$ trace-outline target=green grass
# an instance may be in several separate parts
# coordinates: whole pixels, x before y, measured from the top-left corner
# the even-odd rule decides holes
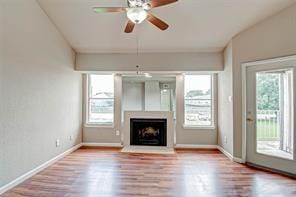
[[[278,127],[278,123],[274,122],[270,122],[270,124],[268,121],[260,120],[261,121],[257,121],[257,140],[262,141],[278,141],[280,137],[280,132]]]

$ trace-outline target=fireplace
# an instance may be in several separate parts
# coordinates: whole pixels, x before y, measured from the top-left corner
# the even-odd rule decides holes
[[[133,118],[131,119],[130,120],[130,144],[132,145],[153,146],[166,146],[167,144],[167,119],[137,119]]]

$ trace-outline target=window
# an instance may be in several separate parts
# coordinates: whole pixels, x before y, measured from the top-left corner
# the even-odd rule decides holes
[[[114,79],[113,75],[100,75],[90,74],[92,75],[88,75],[88,110],[87,123],[92,124],[113,124],[114,116]]]
[[[185,126],[209,126],[213,126],[213,109],[212,104],[213,106],[212,95],[212,75],[185,75],[184,84],[184,91],[185,113]]]

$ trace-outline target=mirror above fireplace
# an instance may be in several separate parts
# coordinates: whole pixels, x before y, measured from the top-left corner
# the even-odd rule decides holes
[[[175,91],[176,83],[176,77],[171,75],[149,75],[149,77],[144,75],[131,75],[127,76],[123,76],[123,82],[122,108],[123,112],[126,111],[175,111],[175,101],[176,95]]]

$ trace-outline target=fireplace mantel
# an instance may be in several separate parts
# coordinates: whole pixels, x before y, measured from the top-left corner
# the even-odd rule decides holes
[[[174,146],[175,130],[173,118],[173,112],[161,111],[125,111],[124,114],[124,119],[123,132],[122,139],[124,147],[130,146],[130,119],[138,118],[141,119],[166,119],[167,121],[167,147],[172,147]]]

